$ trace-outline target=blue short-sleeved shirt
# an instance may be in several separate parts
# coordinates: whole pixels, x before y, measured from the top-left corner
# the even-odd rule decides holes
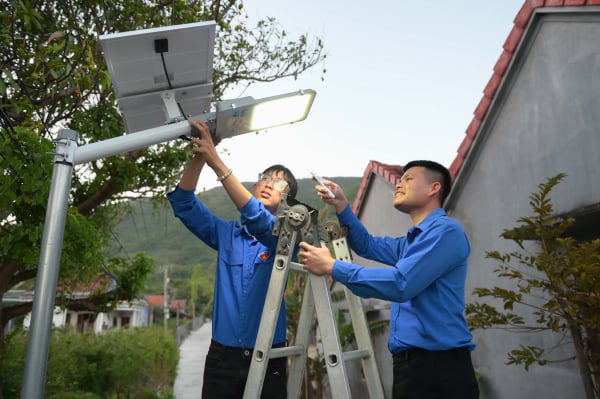
[[[275,250],[278,238],[271,234],[276,218],[253,196],[241,210],[241,222],[224,220],[214,215],[195,195],[194,191],[177,188],[167,195],[175,214],[189,230],[209,246],[218,251],[214,294],[212,335],[213,339],[224,345],[239,347],[252,348],[255,344],[275,256]],[[286,326],[285,305],[282,301],[273,341],[275,343],[286,342]]]
[[[360,256],[391,266],[374,268],[364,267],[336,260],[332,273],[333,278],[341,282],[357,295],[364,297],[373,297],[391,301],[389,351],[396,353],[412,348],[419,348],[435,351],[463,348],[473,350],[475,346],[464,316],[464,294],[467,269],[467,259],[470,253],[470,244],[460,224],[448,216],[442,208],[435,210],[403,237],[378,237],[370,235],[348,205],[338,216],[341,226],[348,226],[348,240],[351,248]]]

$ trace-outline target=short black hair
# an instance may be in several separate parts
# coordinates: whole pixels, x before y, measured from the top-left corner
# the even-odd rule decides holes
[[[295,197],[297,193],[298,188],[298,184],[296,179],[291,170],[284,166],[280,164],[277,164],[270,166],[263,171],[263,174],[277,173],[282,172],[284,173],[284,178],[287,182],[289,187],[289,191],[288,195]]]
[[[427,174],[431,182],[439,181],[441,185],[440,196],[441,203],[442,205],[450,192],[452,183],[450,174],[448,169],[442,165],[436,162],[427,160],[416,160],[407,163],[404,167],[404,172],[405,172],[412,167],[419,166],[424,167],[428,171],[432,173]]]

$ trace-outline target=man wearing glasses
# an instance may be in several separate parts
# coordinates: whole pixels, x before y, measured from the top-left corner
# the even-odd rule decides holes
[[[242,398],[273,265],[278,237],[272,235],[277,209],[283,194],[295,196],[297,191],[297,182],[291,171],[282,165],[273,165],[261,172],[250,193],[219,157],[207,125],[203,122],[191,121],[192,126],[199,131],[200,136],[191,140],[191,149],[194,155],[184,172],[176,189],[167,195],[175,214],[191,232],[212,248],[218,251],[214,292],[212,331],[212,339],[205,365],[202,398]],[[240,213],[240,222],[225,220],[216,216],[196,197],[195,192],[199,177],[204,165],[208,165],[214,172]],[[286,357],[270,359],[263,385],[261,398],[286,398]],[[285,346],[286,328],[285,304],[282,302],[273,341],[273,347]]]

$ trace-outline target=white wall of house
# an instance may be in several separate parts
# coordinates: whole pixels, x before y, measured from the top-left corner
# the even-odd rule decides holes
[[[52,323],[53,327],[60,327],[65,325],[66,319],[66,312],[62,311],[59,307],[55,307],[53,312]],[[23,321],[23,327],[25,328],[29,328],[31,321],[31,312],[25,316],[25,317]]]
[[[147,326],[148,322],[149,306],[145,301],[136,301],[130,304],[126,302],[121,302],[117,307],[117,309],[108,313],[100,313],[97,318],[94,329],[97,333],[108,330],[113,329],[129,328]]]

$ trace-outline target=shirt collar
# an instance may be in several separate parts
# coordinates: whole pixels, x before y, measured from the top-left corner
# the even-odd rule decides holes
[[[425,219],[424,219],[417,225],[410,228],[407,232],[407,238],[410,243],[417,235],[421,232],[428,229],[436,220],[443,216],[446,216],[446,211],[442,208],[438,208],[428,214]]]
[[[234,235],[239,236],[243,235],[242,234],[249,237],[254,237],[248,230],[246,225],[244,224],[245,225],[240,225],[238,229],[235,229],[234,234]]]

